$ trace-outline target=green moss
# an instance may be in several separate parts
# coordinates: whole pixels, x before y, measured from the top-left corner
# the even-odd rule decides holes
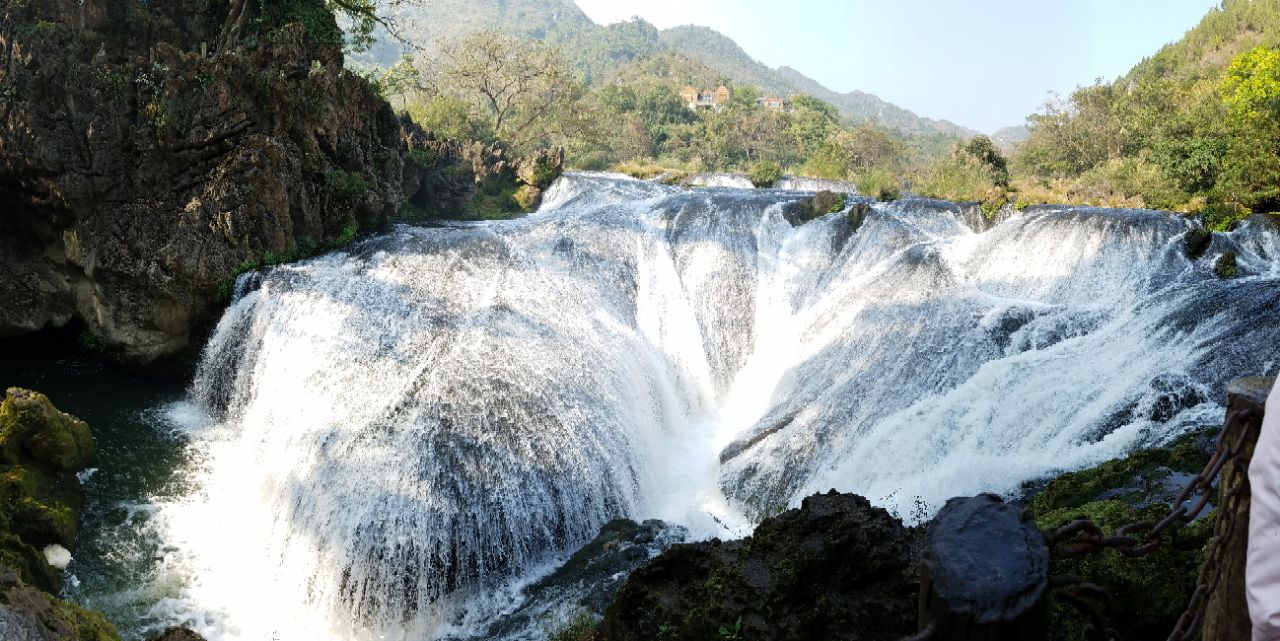
[[[1107,462],[1092,469],[1060,475],[1029,502],[1039,528],[1050,531],[1080,517],[1092,519],[1110,535],[1129,523],[1146,520],[1158,521],[1169,513],[1169,506],[1154,499],[1154,489],[1163,486],[1171,472],[1198,473],[1209,459],[1201,443],[1212,428],[1182,437],[1169,447],[1139,451],[1121,460]],[[1147,638],[1166,633],[1188,602],[1212,532],[1213,516],[1208,515],[1174,533],[1165,545],[1149,556],[1133,559],[1111,550],[1070,559],[1054,558],[1051,575],[1076,575],[1108,589],[1114,597],[1111,621],[1124,638]],[[1056,600],[1051,613],[1054,640],[1084,639],[1081,617],[1074,609]]]
[[[1235,278],[1238,274],[1237,261],[1236,253],[1228,251],[1218,258],[1215,264],[1215,272],[1220,278],[1225,279]]]
[[[547,641],[595,641],[597,637],[597,623],[588,612],[578,612],[569,619],[554,629],[546,632]]]
[[[42,394],[14,388],[10,390],[0,408],[0,458],[11,463],[29,462],[55,472],[75,472],[87,466],[94,456],[93,443],[89,428],[84,422],[59,411]]]
[[[1032,499],[1030,507],[1036,515],[1047,515],[1066,508],[1076,508],[1091,502],[1108,490],[1140,486],[1130,494],[1139,499],[1146,497],[1140,488],[1167,477],[1170,470],[1180,472],[1200,472],[1209,456],[1198,443],[1205,435],[1204,430],[1184,436],[1169,447],[1137,451],[1123,459],[1107,462],[1087,470],[1065,473],[1055,479]]]

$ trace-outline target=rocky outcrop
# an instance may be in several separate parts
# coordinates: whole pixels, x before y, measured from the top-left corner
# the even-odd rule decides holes
[[[420,218],[463,219],[483,219],[508,217],[536,210],[546,189],[564,172],[563,149],[540,150],[523,157],[515,157],[502,144],[473,141],[438,140],[429,135],[416,134],[408,139],[414,150],[409,157],[427,172],[422,185],[411,201],[413,213]]]
[[[0,639],[7,641],[120,641],[115,629],[99,615],[55,598],[60,586],[60,572],[50,563],[67,560],[74,545],[82,496],[76,473],[91,464],[95,452],[87,424],[56,409],[45,395],[12,387],[0,405]]]
[[[130,2],[123,0],[53,0],[5,4],[0,21],[0,292],[0,337],[82,322],[95,343],[127,363],[152,364],[188,348],[198,328],[212,320],[237,273],[253,266],[296,258],[345,243],[359,231],[387,221],[430,174],[421,164],[406,160],[414,133],[365,80],[343,69],[341,34],[322,0],[237,5],[254,14],[227,31],[225,1]]]
[[[687,533],[683,528],[655,520],[649,520],[639,523],[625,519],[617,519],[606,524],[595,539],[577,552],[562,566],[524,590],[524,599],[520,606],[494,621],[479,639],[517,638],[541,630],[562,630],[571,625],[591,626],[605,611],[630,573],[674,544],[685,540]]]
[[[168,629],[163,633],[148,640],[149,641],[206,641],[203,637],[187,628],[181,627],[173,627]]]
[[[747,540],[676,545],[630,575],[599,626],[599,638],[610,641],[736,639],[789,640],[896,640],[914,631],[918,590],[909,531],[883,509],[875,508],[861,496],[832,493],[805,498],[802,507],[765,520]]]
[[[47,592],[25,584],[16,572],[0,565],[0,639],[7,641],[121,641],[114,627],[99,614],[60,600]]]

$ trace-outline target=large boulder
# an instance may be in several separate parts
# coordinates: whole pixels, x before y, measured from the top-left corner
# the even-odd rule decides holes
[[[79,471],[89,466],[94,459],[94,445],[88,425],[75,417],[60,411],[43,394],[19,388],[9,388],[0,407],[0,462],[20,463],[24,462],[43,467],[54,474]]]
[[[599,625],[600,638],[609,641],[637,641],[653,639],[694,640],[729,638],[772,640],[896,640],[914,630],[918,589],[910,532],[896,519],[860,496],[832,493],[805,498],[802,507],[765,520],[748,540],[677,545],[631,574]]]
[[[11,387],[0,405],[0,566],[7,566],[28,584],[53,592],[59,588],[59,574],[49,564],[42,552],[51,545],[73,550],[78,528],[78,513],[84,503],[77,472],[92,464],[94,453],[92,438],[85,422],[59,411],[43,394]]]

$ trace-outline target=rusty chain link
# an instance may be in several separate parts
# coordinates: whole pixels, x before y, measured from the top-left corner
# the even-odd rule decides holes
[[[1217,510],[1210,550],[1198,575],[1195,589],[1186,608],[1168,637],[1169,641],[1190,641],[1199,629],[1208,597],[1216,588],[1221,576],[1221,565],[1236,525],[1234,516],[1242,497],[1248,488],[1247,464],[1239,455],[1248,438],[1261,422],[1261,415],[1251,408],[1228,413],[1214,453],[1202,472],[1191,480],[1171,504],[1170,514],[1158,522],[1144,521],[1126,525],[1118,529],[1115,535],[1107,536],[1100,526],[1090,519],[1077,519],[1046,535],[1046,541],[1057,557],[1068,558],[1113,549],[1128,557],[1141,557],[1152,553],[1165,542],[1165,535],[1195,520],[1211,501],[1213,485],[1229,462],[1234,473],[1230,487],[1220,488],[1223,499]],[[1118,641],[1118,634],[1107,624],[1106,613],[1110,605],[1111,595],[1102,587],[1087,583],[1077,577],[1066,577],[1058,596],[1082,612],[1090,620],[1086,632],[1092,641]],[[1227,443],[1229,427],[1238,423],[1244,423],[1234,441]],[[1197,491],[1202,494],[1192,508],[1186,504]]]

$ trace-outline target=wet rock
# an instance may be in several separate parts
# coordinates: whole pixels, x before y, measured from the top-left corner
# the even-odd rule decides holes
[[[824,190],[803,201],[802,208],[802,218],[806,221],[818,218],[825,215],[843,210],[847,199],[846,195]]]
[[[910,552],[910,536],[900,522],[862,497],[833,493],[805,498],[802,507],[765,520],[747,540],[676,545],[630,575],[599,626],[600,639],[612,641],[652,639],[697,640],[726,638],[806,640],[811,639],[844,640],[897,639],[914,630],[918,584]]]
[[[1195,227],[1186,232],[1183,239],[1184,251],[1189,259],[1195,260],[1201,257],[1212,243],[1213,233],[1202,227]]]
[[[591,622],[601,617],[630,573],[653,557],[686,538],[687,532],[682,528],[654,520],[638,523],[624,518],[606,524],[595,539],[573,555],[563,566],[525,590],[525,602],[513,612],[502,617],[489,628],[483,638],[509,638],[521,631],[562,629],[579,618]]]
[[[147,641],[206,641],[202,636],[184,627],[171,627],[160,635],[152,637]]]
[[[1215,263],[1215,272],[1219,278],[1226,279],[1236,278],[1237,274],[1237,257],[1235,253],[1228,251],[1221,255]]]

